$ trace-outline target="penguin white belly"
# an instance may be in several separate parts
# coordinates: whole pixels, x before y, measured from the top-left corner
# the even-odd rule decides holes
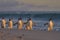
[[[22,21],[18,21],[18,29],[22,29],[23,24]]]
[[[53,22],[51,20],[49,23],[48,29],[49,31],[53,30]]]
[[[13,26],[13,22],[11,21],[9,21],[9,27],[11,30]]]
[[[2,20],[2,25],[1,25],[4,29],[6,26],[6,21],[4,20]]]
[[[32,25],[33,25],[32,21],[29,21],[30,25],[29,23],[30,30],[32,30]]]
[[[51,20],[50,24],[50,28],[53,29],[53,22]]]

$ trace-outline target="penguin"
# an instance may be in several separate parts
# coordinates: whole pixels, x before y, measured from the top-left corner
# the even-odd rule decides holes
[[[48,31],[52,31],[54,26],[54,23],[51,17],[49,20],[48,29]]]
[[[11,29],[13,28],[13,23],[12,19],[9,19],[8,25],[10,30]]]
[[[22,30],[23,26],[23,23],[22,18],[19,18],[17,24],[17,28],[20,30]]]
[[[1,28],[6,28],[6,21],[4,17],[2,17],[1,24]]]
[[[33,22],[31,18],[29,18],[26,25],[26,30],[32,30]]]

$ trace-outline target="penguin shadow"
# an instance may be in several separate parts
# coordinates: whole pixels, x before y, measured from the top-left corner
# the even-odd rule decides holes
[[[24,40],[24,34],[21,35],[16,37],[19,38],[20,40]]]

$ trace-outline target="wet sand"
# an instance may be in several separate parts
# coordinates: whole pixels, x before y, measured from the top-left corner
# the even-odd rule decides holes
[[[24,30],[20,30],[14,29],[10,30],[6,29],[0,29],[0,40],[60,40],[60,32],[55,32],[57,31],[52,32],[44,31],[34,30],[30,31]]]

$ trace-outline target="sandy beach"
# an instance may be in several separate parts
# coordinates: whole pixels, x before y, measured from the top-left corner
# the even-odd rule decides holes
[[[6,29],[0,29],[0,40],[60,40],[60,32],[55,32],[57,31],[51,32],[46,31],[34,30],[29,31],[27,30],[22,30],[14,29],[10,30]]]

